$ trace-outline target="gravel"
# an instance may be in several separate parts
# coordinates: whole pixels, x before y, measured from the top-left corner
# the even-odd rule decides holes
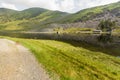
[[[0,80],[50,80],[49,76],[46,73],[46,72],[42,67],[37,61],[33,55],[29,50],[22,46],[18,43],[5,39],[0,39]]]

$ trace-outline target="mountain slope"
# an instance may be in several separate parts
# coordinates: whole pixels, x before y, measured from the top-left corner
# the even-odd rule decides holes
[[[114,3],[102,6],[95,7],[82,10],[74,14],[68,16],[64,18],[63,22],[75,22],[84,21],[92,19],[99,17],[102,17],[106,15],[104,14],[111,13],[109,14],[113,15],[117,17],[120,17],[120,2],[116,2],[118,3]]]
[[[0,29],[3,30],[8,30],[6,31],[11,30],[13,30],[22,31],[20,30],[24,31],[28,30],[32,30],[36,29],[34,30],[39,30],[40,27],[41,29],[41,25],[44,25],[45,28],[45,24],[47,24],[57,21],[61,20],[63,17],[69,15],[68,13],[57,11],[53,11],[45,9],[39,8],[31,8],[21,11],[14,11],[7,9],[4,8],[4,10],[2,9],[0,9],[0,14],[1,12],[0,17],[1,15],[0,20]]]
[[[28,19],[38,16],[38,15],[43,13],[47,11],[48,11],[48,10],[40,8],[31,8],[24,10],[17,13],[16,12],[17,18],[18,19]]]
[[[63,12],[57,11],[53,11],[45,9],[39,8],[31,8],[21,11],[17,11],[6,9],[0,9],[0,30],[11,31],[11,30],[18,31],[50,31],[54,29],[52,28],[61,27],[65,27],[67,26],[66,23],[69,23],[68,27],[79,27],[92,28],[96,28],[101,19],[110,18],[116,21],[119,27],[120,25],[120,2],[115,2],[117,3],[114,3],[102,6],[95,7],[82,10],[74,14],[70,14]],[[56,26],[51,26],[51,24],[56,24]],[[58,24],[62,24],[62,26],[60,25]],[[77,22],[77,26],[76,24]]]
[[[17,11],[9,9],[4,8],[0,8],[0,23],[7,22],[14,20],[15,19],[11,16],[16,13],[17,13]]]

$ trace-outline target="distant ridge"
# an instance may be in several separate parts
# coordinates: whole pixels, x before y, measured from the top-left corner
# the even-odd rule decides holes
[[[113,3],[106,5],[94,7],[93,8],[89,8],[81,10],[74,14],[70,15],[69,16],[64,18],[63,21],[64,22],[75,22],[84,21],[96,18],[100,16],[104,16],[106,13],[107,10],[110,14],[116,15],[114,16],[119,17],[120,15],[120,0],[119,2]]]
[[[56,27],[63,27],[65,26],[60,26],[63,24],[70,24],[70,23],[73,25],[69,25],[73,27],[76,26],[71,23],[77,23],[81,22],[77,26],[80,26],[85,22],[88,26],[89,23],[90,22],[96,25],[89,25],[90,27],[92,26],[94,28],[98,23],[98,22],[106,17],[107,18],[112,18],[113,20],[117,20],[118,26],[120,25],[120,0],[119,2],[113,3],[107,5],[99,6],[82,10],[77,12],[78,13],[71,14],[64,12],[58,11],[54,11],[41,8],[36,7],[27,9],[20,11],[13,10],[4,8],[0,8],[0,30],[11,31],[45,31],[49,29],[52,29]],[[58,24],[62,24],[60,25]],[[87,27],[86,25],[85,27]]]

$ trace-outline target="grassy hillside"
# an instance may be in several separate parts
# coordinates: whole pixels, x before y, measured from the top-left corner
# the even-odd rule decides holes
[[[120,17],[120,12],[119,14],[120,8],[120,2],[116,2],[118,3],[114,3],[102,6],[95,7],[82,10],[74,14],[68,16],[64,18],[62,22],[76,22],[83,21],[96,18],[97,17],[102,16],[103,17],[106,13],[107,12],[111,13],[111,14],[116,16],[119,17]]]
[[[39,8],[32,8],[21,11],[17,11],[3,8],[0,8],[0,30],[11,31],[11,30],[14,31],[44,31],[44,29],[50,28],[50,29],[52,28],[53,30],[53,26],[49,26],[53,23],[59,24],[60,23],[70,23],[79,22],[83,21],[90,20],[102,17],[104,18],[104,16],[108,13],[110,13],[110,17],[114,15],[117,20],[116,22],[120,25],[119,23],[120,17],[120,12],[119,14],[120,8],[120,2],[116,2],[118,3],[107,4],[109,5],[100,6],[92,8],[85,9],[78,12],[74,14],[70,14],[63,12],[57,11],[53,11],[45,9]],[[96,24],[98,23],[93,23]],[[94,20],[93,22],[95,22]],[[59,26],[58,24],[57,26]],[[75,27],[77,27],[76,25]],[[8,25],[9,24],[11,25]]]
[[[0,8],[0,30],[11,31],[11,30],[18,31],[26,31],[35,30],[33,29],[37,30],[41,29],[41,28],[46,26],[47,24],[55,22],[61,20],[63,17],[68,15],[68,13],[57,11],[52,11],[40,8],[31,8],[21,11],[16,11],[8,9],[2,8]]]
[[[4,8],[0,8],[0,18],[1,22],[0,23],[4,23],[18,20],[29,19],[37,16],[41,14],[46,11],[48,11],[48,10],[40,8],[31,8],[21,11],[17,11],[9,9]]]
[[[48,72],[50,76],[51,76],[53,80],[57,80],[58,78],[61,80],[119,80],[120,78],[120,58],[115,57],[105,54],[109,51],[104,48],[99,48],[89,45],[88,45],[84,43],[70,42],[66,42],[50,40],[40,40],[24,39],[12,38],[8,38],[17,42],[17,44],[19,43],[23,44],[23,45],[31,50],[37,59],[43,66]]]
[[[56,11],[47,11],[35,17],[30,19],[29,21],[21,23],[18,25],[25,27],[29,27],[29,29],[27,30],[34,31],[34,30],[37,31],[41,31],[39,30],[43,29],[47,27],[51,27],[50,26],[51,23],[55,23],[57,21],[62,20],[65,16],[69,15],[67,13]]]
[[[9,9],[4,8],[0,8],[0,23],[9,22],[15,20],[14,17],[11,16],[16,13],[17,13],[17,11]]]

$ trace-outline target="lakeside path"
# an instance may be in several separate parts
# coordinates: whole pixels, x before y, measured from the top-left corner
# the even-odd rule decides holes
[[[32,53],[27,49],[19,44],[17,44],[17,43],[10,40],[4,39],[0,39],[0,80],[50,80],[48,75],[47,75],[45,71],[41,66],[36,60]]]

